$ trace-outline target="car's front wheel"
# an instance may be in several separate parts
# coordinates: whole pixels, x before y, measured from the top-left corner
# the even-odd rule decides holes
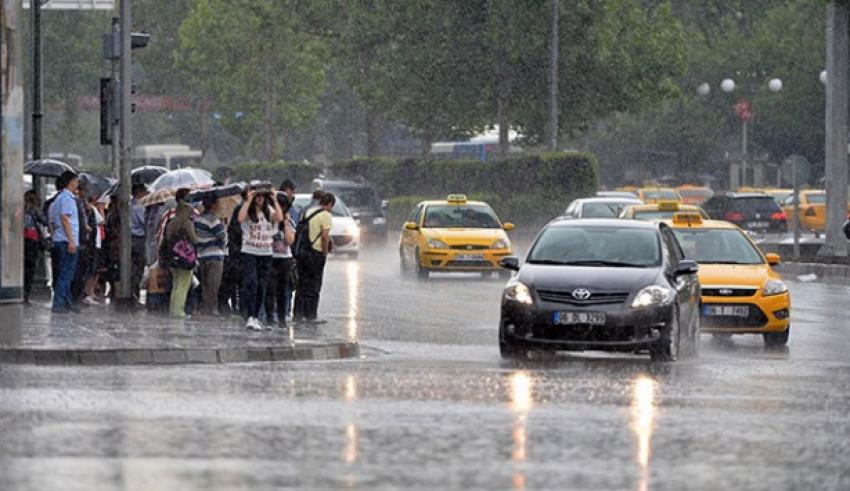
[[[429,271],[422,266],[420,252],[418,248],[415,251],[415,270],[417,278],[424,280],[429,278]]]
[[[678,310],[674,310],[669,327],[663,334],[660,341],[650,349],[650,353],[652,361],[667,362],[676,361],[679,356],[680,338],[681,336]]]
[[[790,324],[787,329],[781,332],[767,333],[763,334],[764,340],[766,346],[772,348],[783,347],[787,345],[789,339],[790,333]]]
[[[527,351],[518,347],[512,343],[506,335],[506,329],[504,321],[500,321],[499,344],[501,359],[510,360],[515,360],[526,357]]]

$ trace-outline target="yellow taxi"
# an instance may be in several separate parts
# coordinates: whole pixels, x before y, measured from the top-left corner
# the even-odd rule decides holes
[[[742,230],[733,224],[725,221],[703,220],[699,214],[689,213],[676,213],[672,219],[664,222],[671,226],[687,258],[697,261],[699,265],[698,275],[702,290],[701,297],[701,331],[721,336],[736,334],[762,334],[767,346],[783,346],[787,344],[790,331],[790,315],[791,301],[787,286],[780,275],[771,268],[780,263],[780,257],[775,254],[763,254]]]
[[[801,229],[815,232],[821,232],[825,231],[826,225],[826,193],[822,190],[802,190],[799,194],[800,198],[799,217]],[[789,228],[793,227],[793,194],[786,198],[783,204],[783,209],[786,214]]]
[[[420,202],[412,211],[401,233],[399,249],[402,272],[414,272],[420,278],[427,278],[431,272],[498,272],[500,276],[509,276],[510,272],[500,267],[499,262],[503,257],[512,255],[512,246],[506,232],[513,230],[514,224],[502,223],[491,207],[483,202],[467,200],[466,195],[449,195],[447,199]]]
[[[678,203],[682,203],[682,197],[674,188],[654,187],[643,187],[637,190],[638,198],[642,200],[645,204],[657,203],[661,201],[673,201]]]
[[[671,219],[676,213],[685,212],[698,213],[703,219],[709,219],[708,215],[700,206],[681,204],[675,201],[662,201],[654,204],[634,205],[624,209],[619,218],[628,219],[634,219],[647,221],[654,220],[658,220]]]
[[[701,205],[710,198],[714,194],[713,190],[707,187],[688,184],[684,184],[676,189],[682,199],[682,203],[692,205]]]

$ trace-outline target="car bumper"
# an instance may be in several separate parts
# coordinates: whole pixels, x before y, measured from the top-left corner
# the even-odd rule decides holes
[[[420,263],[425,270],[441,272],[477,272],[502,271],[499,261],[504,257],[512,255],[512,250],[466,250],[440,249],[438,250],[426,250],[421,253]]]
[[[502,305],[502,320],[504,340],[514,345],[570,351],[596,350],[605,351],[634,351],[648,348],[662,339],[662,335],[669,324],[674,311],[672,305],[637,309],[629,308],[625,303],[614,306],[597,305],[590,307],[577,307],[568,305],[525,306],[511,301],[504,301]],[[556,311],[572,311],[605,312],[606,320],[605,325],[555,325],[553,317]]]
[[[333,253],[349,253],[358,252],[360,248],[360,238],[352,235],[345,235],[343,236],[332,236],[333,248]]]
[[[701,331],[705,333],[756,334],[786,331],[790,322],[790,297],[788,293],[766,297],[759,295],[736,298],[703,296],[701,306]],[[747,318],[727,317],[714,317],[705,315],[705,306],[749,306],[750,314]]]

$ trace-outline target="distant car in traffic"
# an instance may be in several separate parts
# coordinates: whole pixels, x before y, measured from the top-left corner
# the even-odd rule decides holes
[[[816,232],[824,232],[826,228],[826,192],[823,190],[802,190],[799,194],[800,199],[799,214],[801,229]],[[794,200],[793,194],[787,197],[783,204],[783,209],[788,219],[788,226],[792,227]]]
[[[522,357],[529,350],[591,350],[649,352],[653,360],[673,361],[683,355],[696,355],[699,329],[699,296],[698,265],[685,257],[670,227],[663,223],[606,219],[576,220],[557,219],[547,225],[536,238],[522,265],[517,257],[503,258],[502,266],[519,272],[507,285],[502,296],[499,338],[501,355],[505,358]]]
[[[564,218],[615,218],[619,217],[623,210],[630,206],[639,205],[643,202],[636,198],[617,198],[598,197],[594,198],[588,198],[576,199],[568,206],[563,215]]]
[[[680,195],[684,204],[696,205],[700,205],[715,194],[713,190],[707,187],[690,185],[684,185],[677,188],[676,190]]]
[[[703,218],[708,219],[708,215],[700,206],[681,204],[674,201],[663,201],[653,204],[642,204],[630,206],[624,209],[619,218],[627,219],[646,220],[644,221],[670,219],[676,213],[686,211],[700,214]]]
[[[682,197],[674,188],[652,187],[644,187],[637,190],[638,198],[647,204],[657,203],[661,201],[671,201],[681,203],[682,201]]]
[[[703,221],[699,215],[688,213],[678,213],[667,223],[671,226],[687,258],[697,261],[700,266],[702,332],[706,332],[721,336],[736,334],[755,334],[762,335],[767,346],[784,346],[789,339],[791,301],[789,291],[780,274],[772,269],[781,261],[777,254],[765,254],[735,225],[725,221]]]
[[[419,278],[427,278],[431,272],[497,272],[508,278],[511,274],[500,267],[499,260],[512,254],[512,245],[506,233],[515,227],[512,223],[502,223],[491,207],[486,203],[478,201],[468,201],[465,195],[449,195],[447,199],[420,202],[411,212],[401,232],[399,247],[400,264],[402,272],[412,272]]]
[[[596,197],[605,198],[618,198],[635,199],[639,199],[636,193],[627,191],[599,191],[596,193]]]
[[[369,183],[344,180],[332,180],[319,177],[311,182],[312,189],[322,189],[332,193],[343,200],[351,212],[353,217],[359,224],[361,233],[361,243],[371,243],[384,244],[387,239],[386,203],[380,199],[376,190]]]
[[[360,229],[351,212],[345,203],[341,198],[337,198],[335,206],[331,211],[332,219],[332,227],[330,232],[331,240],[333,244],[332,254],[345,254],[352,258],[357,258],[360,250]],[[295,194],[293,202],[293,206],[299,211],[299,216],[303,218],[307,208],[312,200],[312,194]]]
[[[769,233],[787,233],[787,218],[786,214],[772,196],[763,193],[749,192],[722,192],[716,194],[704,203],[703,207],[712,219],[728,221],[747,231],[764,234]]]

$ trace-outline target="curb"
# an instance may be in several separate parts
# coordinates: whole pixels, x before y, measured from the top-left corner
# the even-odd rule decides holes
[[[838,264],[808,263],[789,263],[779,264],[775,269],[782,274],[795,276],[810,275],[814,274],[819,279],[827,280],[845,283],[850,281],[850,266]]]
[[[221,364],[255,362],[330,360],[360,357],[359,343],[341,341],[318,345],[224,348],[194,349],[169,348],[155,349],[70,349],[0,349],[0,364],[63,365],[103,366],[128,365],[173,365],[196,364]]]

